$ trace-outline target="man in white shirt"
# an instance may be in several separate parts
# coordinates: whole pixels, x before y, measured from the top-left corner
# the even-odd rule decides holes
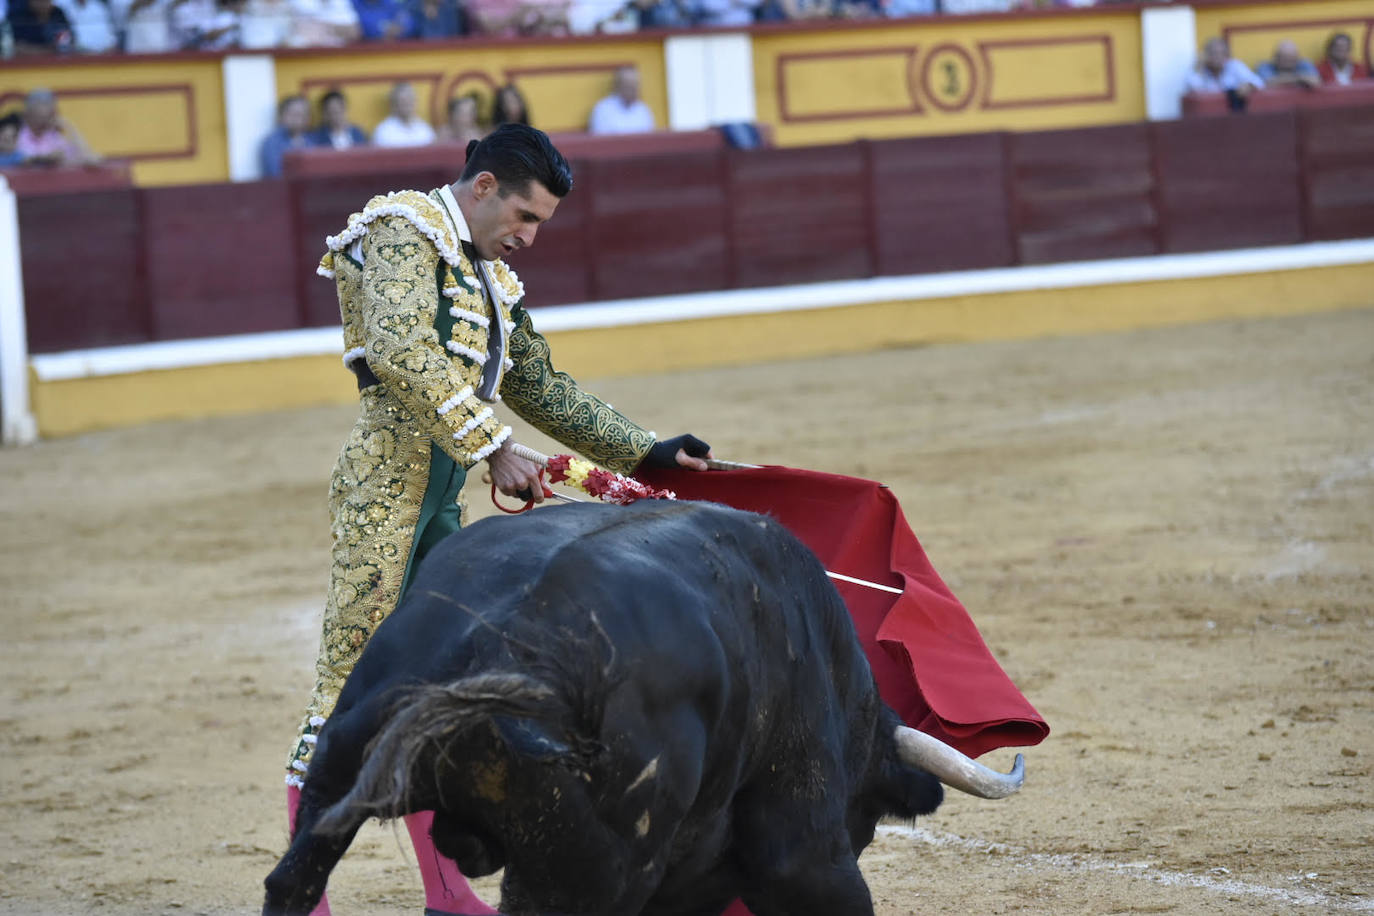
[[[432,125],[416,115],[416,96],[413,87],[408,83],[401,82],[394,85],[389,96],[390,115],[378,124],[373,134],[373,144],[380,147],[404,147],[428,145],[435,141],[436,135]]]
[[[290,47],[338,47],[358,40],[361,34],[359,19],[351,0],[289,0],[292,17],[292,28],[286,42]]]
[[[66,15],[72,27],[76,49],[84,53],[106,53],[117,50],[117,37],[112,12],[105,0],[57,0],[56,4]]]
[[[1251,90],[1264,88],[1264,82],[1244,63],[1231,57],[1228,44],[1222,37],[1209,39],[1204,46],[1200,62],[1187,79],[1185,86],[1187,92],[1223,92],[1234,91],[1241,97],[1247,96]]]
[[[174,0],[111,0],[110,7],[118,28],[122,33],[123,50],[132,54],[169,52],[176,49],[171,30],[171,10]]]
[[[606,135],[650,132],[656,128],[653,112],[640,97],[640,78],[637,70],[631,66],[618,68],[615,73],[612,94],[602,99],[594,106],[589,119],[588,129],[590,133]]]

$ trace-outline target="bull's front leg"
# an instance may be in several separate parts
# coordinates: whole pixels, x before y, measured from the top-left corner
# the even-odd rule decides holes
[[[356,780],[364,749],[376,731],[377,713],[375,701],[332,716],[321,731],[302,792],[289,848],[276,867],[265,880],[266,894],[263,910],[265,916],[308,916],[324,895],[329,876],[369,815],[363,810],[348,810],[325,831],[317,829],[323,814],[346,796]]]
[[[287,852],[265,881],[266,893],[262,916],[308,916],[324,895],[329,876],[351,843],[366,817],[356,816],[339,832],[322,835],[311,830],[320,813],[319,807],[308,809],[304,797],[298,816],[296,833]]]
[[[805,912],[824,913],[828,916],[874,916],[871,895],[850,847],[841,812],[832,800],[787,798],[755,793],[742,793],[735,810],[736,852],[746,879],[743,901],[755,916],[784,916]]]

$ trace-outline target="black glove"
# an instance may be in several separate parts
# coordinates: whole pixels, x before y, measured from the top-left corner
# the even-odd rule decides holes
[[[659,441],[654,444],[641,462],[642,467],[674,468],[679,466],[676,457],[679,448],[685,451],[688,456],[705,459],[711,450],[709,444],[690,434],[684,434],[673,438]]]

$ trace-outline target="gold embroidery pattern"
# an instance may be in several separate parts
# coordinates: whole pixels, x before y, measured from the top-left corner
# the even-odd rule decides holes
[[[628,473],[634,470],[655,442],[654,436],[595,396],[581,390],[569,374],[553,370],[548,343],[534,328],[527,312],[517,306],[514,332],[511,337],[510,352],[515,366],[505,377],[501,391],[503,399],[517,414],[543,432],[614,471]]]
[[[439,254],[402,218],[386,217],[373,224],[368,236],[360,299],[373,310],[372,320],[364,322],[364,337],[369,366],[386,388],[405,404],[419,429],[464,468],[471,467],[508,431],[472,391],[480,380],[480,362],[470,358],[455,361],[441,344],[433,327],[440,299],[435,290]]]

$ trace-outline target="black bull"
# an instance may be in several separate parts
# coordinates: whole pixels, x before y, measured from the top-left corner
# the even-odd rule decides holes
[[[516,914],[717,914],[737,896],[757,915],[872,913],[871,898],[856,861],[885,814],[908,818],[934,811],[942,799],[941,779],[978,794],[1004,796],[1021,784],[1020,764],[1005,778],[956,755],[952,771],[914,756],[913,733],[881,699],[844,605],[815,556],[780,525],[762,516],[702,503],[641,502],[627,507],[588,505],[550,507],[515,519],[486,519],[447,538],[422,564],[400,607],[375,631],[322,732],[308,772],[291,847],[268,879],[264,913],[308,914],[357,830],[368,819],[434,809],[434,845],[471,877],[504,869],[501,911]],[[959,768],[974,772],[974,788],[959,784]]]

